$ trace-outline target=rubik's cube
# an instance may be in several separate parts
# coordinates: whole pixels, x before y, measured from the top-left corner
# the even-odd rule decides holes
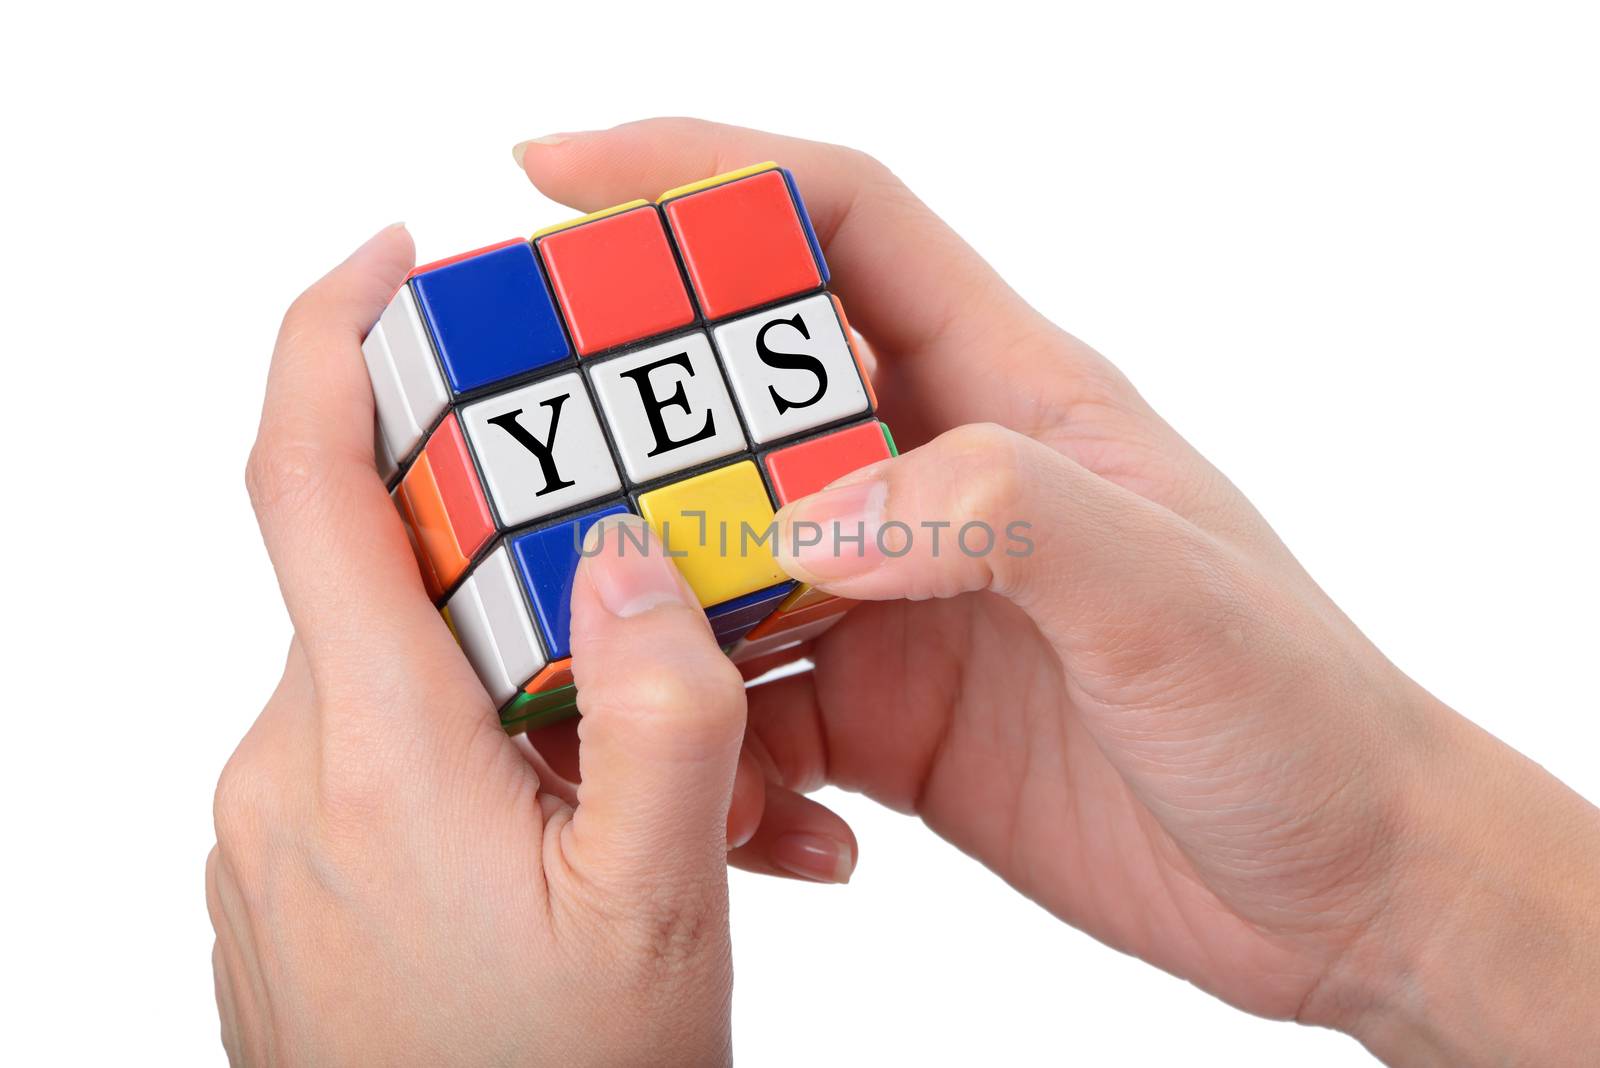
[[[775,508],[894,452],[840,303],[827,291],[828,269],[792,174],[768,162],[635,201],[414,270],[362,344],[378,410],[378,464],[412,541],[426,587],[511,731],[526,729],[573,712],[577,700],[570,667],[569,602],[585,531],[604,516],[632,510],[666,541],[728,654],[743,663],[809,640],[835,622],[851,604],[787,579],[774,563],[770,531]]]

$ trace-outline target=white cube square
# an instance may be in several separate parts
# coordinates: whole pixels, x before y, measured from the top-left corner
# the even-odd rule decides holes
[[[621,482],[583,381],[576,372],[568,372],[492,396],[461,408],[460,419],[503,527],[516,526],[541,516],[556,513],[619,490]]]
[[[389,454],[399,459],[405,457],[421,440],[423,431],[406,401],[399,374],[380,322],[374,325],[362,344],[362,351],[373,393],[379,434]]]
[[[763,444],[822,426],[869,409],[869,400],[831,298],[824,293],[715,326],[713,336],[741,411],[755,443]]]
[[[373,388],[380,432],[391,456],[396,460],[404,459],[419,443],[449,403],[444,382],[409,286],[401,287],[361,345]]]
[[[380,321],[408,404],[418,424],[425,431],[430,429],[443,413],[449,401],[449,394],[410,285],[404,285],[397,293],[381,316]]]
[[[457,640],[486,690],[497,705],[504,705],[544,666],[545,658],[535,636],[528,609],[507,551],[503,544],[493,550],[450,597],[447,607]]]
[[[615,442],[627,477],[635,482],[644,482],[743,450],[747,446],[734,407],[705,333],[697,332],[586,366],[600,407]]]

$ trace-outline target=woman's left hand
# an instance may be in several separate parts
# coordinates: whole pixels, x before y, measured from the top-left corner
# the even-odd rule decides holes
[[[207,863],[207,899],[217,938],[213,959],[224,1045],[234,1063],[396,1064],[721,1063],[729,1060],[731,976],[726,865],[729,812],[746,722],[743,687],[675,566],[658,551],[616,550],[641,532],[597,524],[606,545],[579,568],[573,607],[573,646],[582,699],[581,787],[554,776],[527,744],[506,737],[492,705],[424,591],[400,521],[373,466],[371,396],[358,346],[412,264],[412,242],[402,227],[386,228],[294,303],[281,330],[247,482],[295,630],[281,684],[223,772],[215,800],[217,844]],[[759,771],[738,776],[758,787],[744,834],[759,820]]]

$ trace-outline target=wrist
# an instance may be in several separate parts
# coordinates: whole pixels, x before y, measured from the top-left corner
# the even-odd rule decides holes
[[[1418,689],[1414,739],[1402,749],[1410,764],[1399,809],[1395,857],[1376,916],[1335,962],[1301,1010],[1301,1021],[1346,1030],[1388,1063],[1563,1063],[1580,1060],[1600,1046],[1600,1017],[1593,1012],[1594,992],[1600,988],[1600,812],[1532,763]]]

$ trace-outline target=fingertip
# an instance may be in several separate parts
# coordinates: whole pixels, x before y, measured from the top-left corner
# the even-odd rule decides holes
[[[741,869],[758,873],[825,884],[843,884],[851,880],[858,861],[859,849],[853,830],[841,817],[821,804],[789,789],[768,781],[764,811],[757,831],[745,844],[729,854],[730,863]]]
[[[579,131],[548,134],[518,142],[511,148],[513,160],[535,187],[550,199],[578,210],[590,210],[593,206],[590,200],[596,192],[585,188],[589,173],[593,168],[585,164],[585,153],[573,150],[592,137],[593,131]]]
[[[823,883],[845,884],[849,882],[856,864],[855,852],[853,847],[831,836],[798,832],[780,836],[771,844],[769,856],[776,865],[792,876]]]
[[[323,290],[348,303],[350,313],[364,326],[369,326],[402,285],[415,263],[415,242],[404,222],[395,222],[384,227],[367,239],[320,283]]]
[[[390,224],[381,234],[388,272],[403,279],[416,263],[416,250],[415,241],[404,220]]]
[[[555,133],[523,141],[513,147],[513,157],[533,184],[547,197],[580,211],[594,211],[639,198],[653,199],[666,189],[725,170],[721,151],[727,138],[744,133],[757,140],[764,136],[696,119],[672,117],[656,117],[628,122],[608,129]],[[756,159],[766,158],[752,148]]]
[[[828,592],[839,593],[847,582],[873,572],[898,552],[888,542],[898,539],[899,532],[885,523],[889,490],[886,467],[897,460],[881,461],[840,478],[823,489],[782,506],[773,520],[777,535],[773,552],[779,567],[792,578],[821,587]]]
[[[385,230],[393,235],[394,239],[401,243],[401,246],[414,256],[415,244],[406,222],[402,220],[391,224]]]
[[[404,221],[398,221],[389,224],[370,237],[346,261],[369,261],[379,264],[387,264],[402,271],[408,271],[414,263],[415,253],[415,242]]]
[[[530,173],[530,160],[535,167],[552,158],[551,150],[575,138],[583,136],[583,132],[562,133],[548,134],[518,142],[511,149],[513,159],[519,167]]]
[[[579,570],[585,580],[574,587],[574,626],[588,631],[608,618],[626,620],[665,605],[696,609],[700,606],[684,577],[644,519],[630,512],[602,517],[587,530],[582,547]],[[581,590],[584,604],[579,608]]]

